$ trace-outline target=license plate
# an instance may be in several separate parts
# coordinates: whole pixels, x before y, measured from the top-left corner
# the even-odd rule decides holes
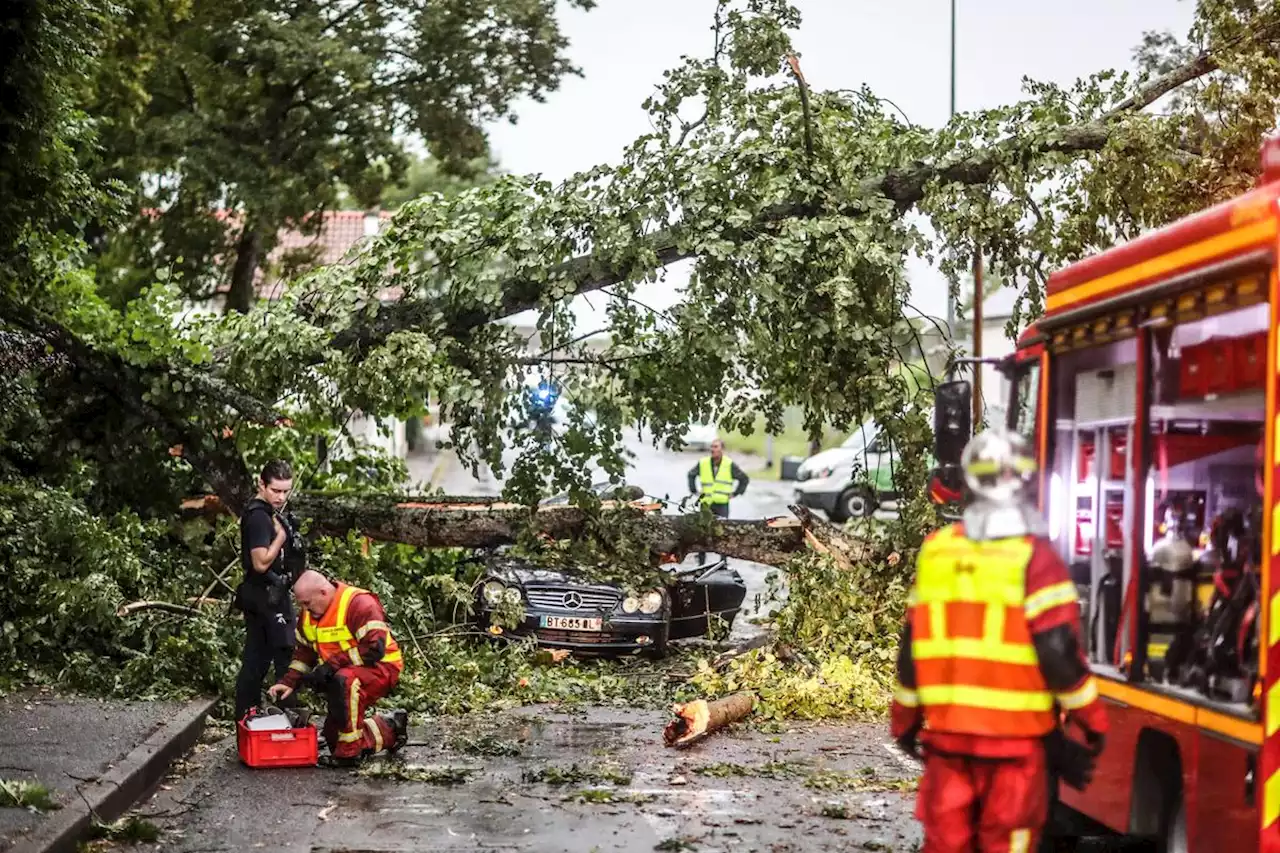
[[[601,631],[603,622],[602,618],[541,616],[540,620],[542,628],[578,631]]]

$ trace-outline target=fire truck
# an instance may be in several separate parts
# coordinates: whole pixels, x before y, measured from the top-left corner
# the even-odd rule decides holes
[[[1280,277],[1280,139],[1264,142],[1262,176],[1253,190],[1061,270],[1047,282],[1044,312],[999,366],[1010,380],[1009,427],[1032,440],[1041,466],[1037,500],[1048,521],[1050,538],[1069,567],[1080,596],[1082,637],[1109,711],[1112,729],[1092,784],[1083,792],[1060,785],[1058,802],[1118,834],[1149,839],[1167,853],[1280,853],[1280,426],[1276,412],[1280,382]],[[960,449],[967,438],[970,388],[963,380],[938,387],[935,500],[953,497]]]

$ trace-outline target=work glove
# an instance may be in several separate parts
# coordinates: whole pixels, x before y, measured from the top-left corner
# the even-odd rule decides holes
[[[1098,754],[1092,746],[1086,746],[1068,736],[1059,728],[1045,738],[1046,756],[1050,771],[1067,785],[1077,790],[1083,791],[1091,784],[1096,767]]]
[[[896,745],[906,754],[918,760],[924,760],[918,740],[918,736],[921,728],[917,725],[895,740]]]
[[[310,687],[317,690],[327,688],[335,675],[333,668],[328,663],[321,663],[309,672],[302,676],[302,681]]]

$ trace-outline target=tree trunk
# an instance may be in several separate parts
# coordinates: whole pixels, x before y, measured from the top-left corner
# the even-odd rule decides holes
[[[256,298],[255,277],[258,268],[262,245],[262,228],[251,222],[245,225],[236,246],[236,258],[226,299],[225,309],[227,313],[235,312],[246,313],[250,310]]]
[[[581,509],[571,506],[550,506],[533,509],[520,505],[471,499],[429,498],[420,500],[363,495],[347,497],[301,494],[292,499],[290,506],[300,516],[311,519],[313,531],[327,535],[341,535],[353,529],[374,540],[397,542],[422,547],[490,548],[513,543],[531,519],[536,531],[554,539],[572,539],[584,533],[590,519]],[[803,524],[793,517],[755,521],[721,520],[705,526],[698,515],[674,516],[645,512],[632,507],[606,503],[604,512],[616,517],[618,525],[631,525],[631,532],[648,546],[653,555],[673,554],[682,557],[690,553],[706,551],[769,565],[780,565],[807,545]],[[869,550],[863,542],[848,542],[844,553],[861,555]]]

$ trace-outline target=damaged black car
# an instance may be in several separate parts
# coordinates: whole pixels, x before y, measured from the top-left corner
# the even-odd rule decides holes
[[[566,649],[582,655],[617,656],[641,653],[660,657],[672,640],[707,636],[715,628],[728,632],[741,608],[747,592],[742,577],[723,557],[709,555],[706,565],[698,565],[695,555],[663,567],[668,583],[631,594],[616,585],[592,582],[565,570],[546,569],[504,554],[488,559],[485,572],[476,587],[476,614],[480,627],[495,637],[531,637],[545,647]],[[523,605],[524,620],[512,630],[498,626],[497,612],[504,606]]]

